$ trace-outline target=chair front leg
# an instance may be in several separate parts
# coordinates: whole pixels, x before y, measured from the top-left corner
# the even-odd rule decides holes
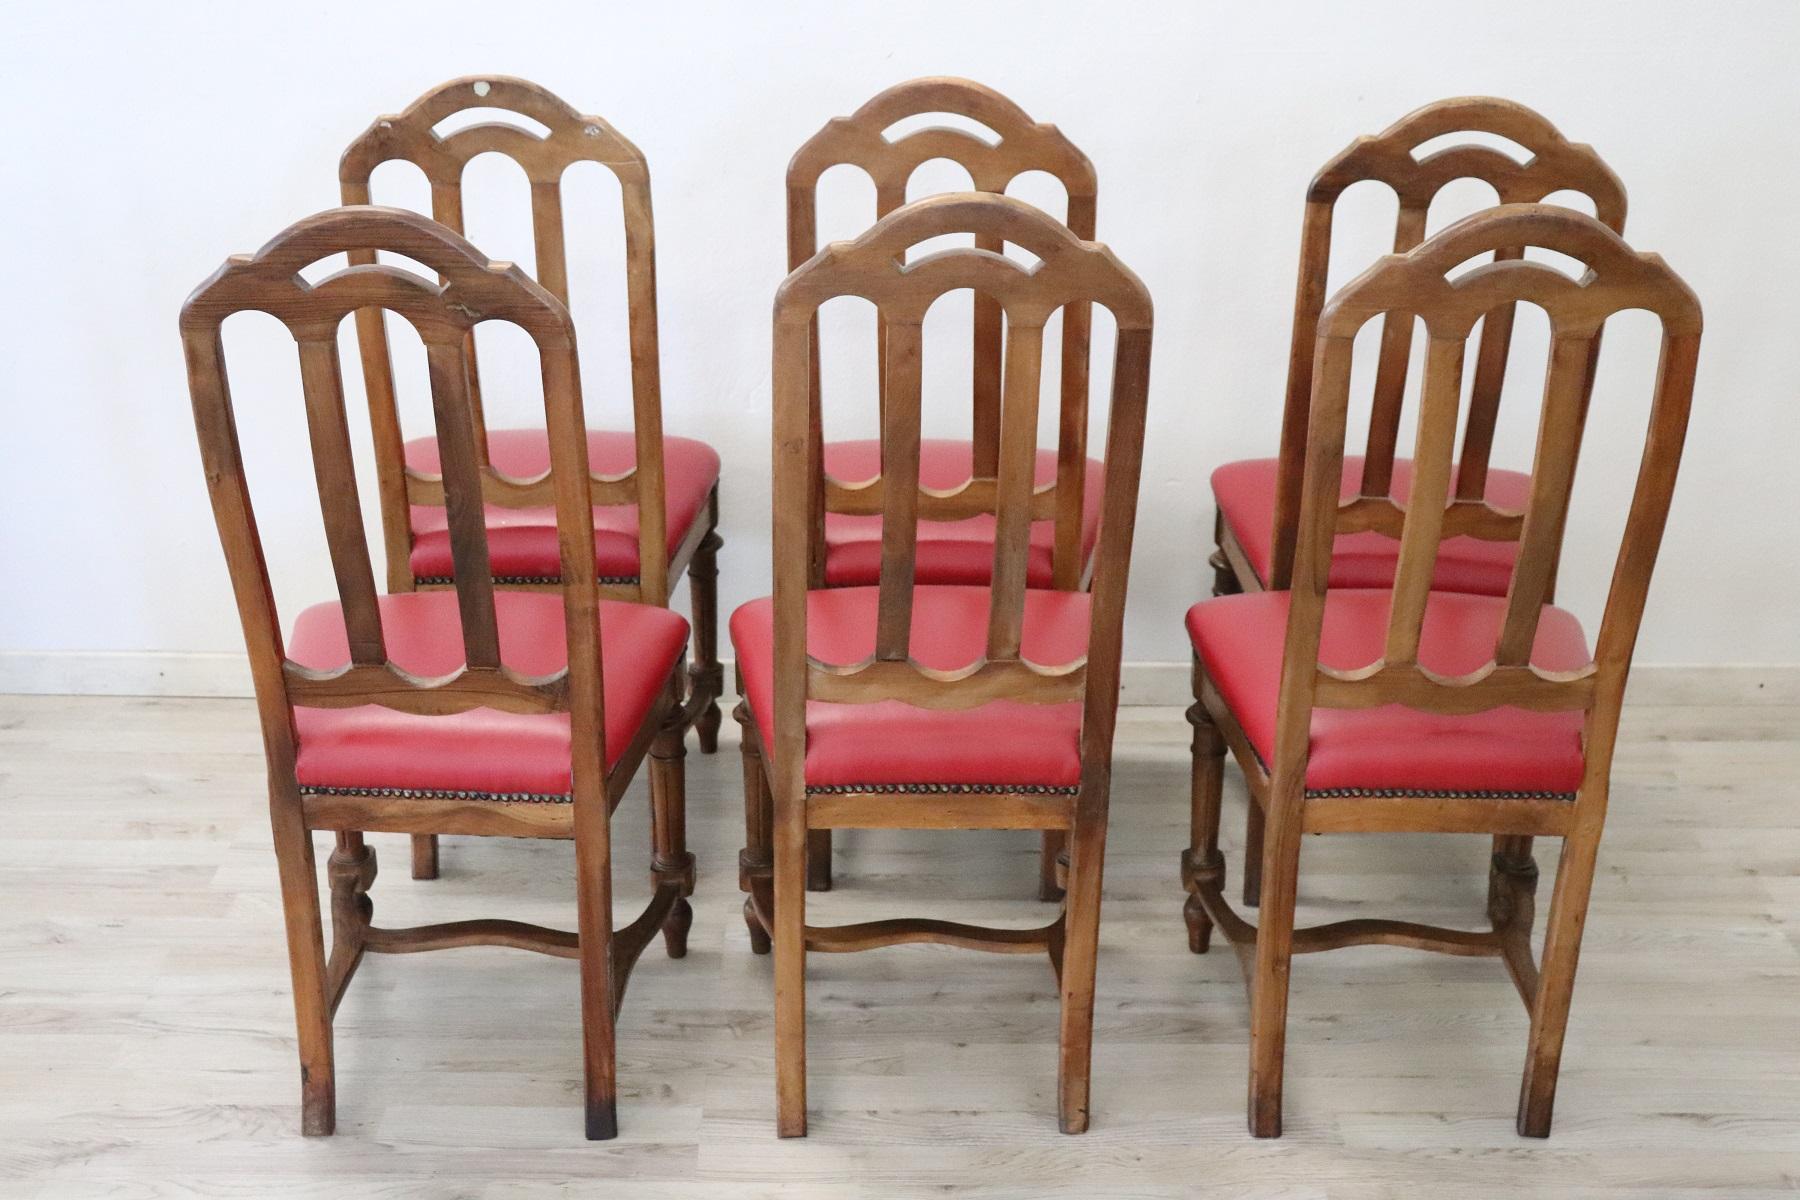
[[[439,839],[437,834],[416,834],[411,836],[411,875],[414,880],[432,880],[439,877]]]
[[[722,716],[718,700],[722,693],[723,675],[717,652],[717,553],[723,543],[717,532],[718,504],[716,487],[708,509],[713,527],[697,546],[688,568],[692,623],[693,662],[690,671],[690,688],[695,693],[708,698],[694,717],[694,726],[700,750],[705,754],[716,753]]]
[[[271,792],[272,829],[279,874],[295,1011],[302,1084],[302,1133],[308,1136],[331,1135],[335,1129],[335,1090],[334,1053],[327,965],[315,859],[310,833],[303,821],[297,785],[290,790]]]
[[[1576,970],[1595,868],[1599,838],[1599,819],[1583,821],[1565,838],[1545,926],[1545,939],[1537,991],[1532,1005],[1527,1057],[1515,1126],[1520,1136],[1548,1137]]]
[[[612,950],[612,902],[610,882],[610,829],[606,795],[601,792],[592,796],[576,795],[574,817],[576,852],[581,1011],[584,1067],[585,1134],[589,1140],[609,1140],[617,1135],[616,1023],[618,1004]]]
[[[1290,969],[1296,905],[1299,854],[1301,844],[1300,783],[1286,785],[1278,778],[1270,789],[1267,837],[1263,849],[1262,905],[1256,937],[1251,1002],[1251,1060],[1249,1082],[1249,1130],[1258,1138],[1280,1137],[1282,1127],[1282,1095]]]
[[[1040,850],[1038,897],[1040,901],[1050,902],[1062,899],[1066,893],[1058,879],[1059,863],[1067,844],[1066,833],[1062,830],[1044,830],[1042,836]]]
[[[1089,1126],[1093,1015],[1106,824],[1106,799],[1086,794],[1093,785],[1084,783],[1084,795],[1078,799],[1075,826],[1070,833],[1060,984],[1059,1069],[1058,1073],[1059,1127],[1066,1134],[1084,1133]]]
[[[1225,876],[1225,861],[1217,846],[1221,811],[1224,741],[1202,701],[1204,674],[1197,655],[1193,667],[1195,703],[1187,710],[1187,718],[1193,728],[1191,775],[1191,820],[1190,845],[1181,859],[1181,878],[1188,895],[1183,910],[1191,953],[1205,954],[1209,947],[1213,924],[1198,894],[1202,885],[1222,886]]]
[[[666,719],[652,745],[650,781],[653,841],[651,880],[653,888],[672,882],[681,890],[662,927],[668,957],[684,958],[693,917],[689,899],[695,888],[695,859],[685,845],[685,730],[682,721],[679,685],[672,682],[667,698]]]
[[[739,856],[739,887],[745,895],[743,911],[753,954],[769,954],[771,947],[770,936],[757,912],[754,894],[759,885],[767,895],[773,869],[771,792],[764,771],[760,734],[746,704],[740,702],[733,714],[741,728],[741,751],[745,809],[746,843]]]
[[[823,892],[831,891],[833,872],[833,831],[829,829],[808,830],[807,837],[806,885],[808,891]]]

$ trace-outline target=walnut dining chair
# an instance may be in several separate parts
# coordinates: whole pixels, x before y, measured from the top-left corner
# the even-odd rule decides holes
[[[1096,950],[1112,744],[1119,690],[1120,641],[1143,440],[1151,329],[1151,301],[1139,280],[1104,246],[1080,240],[1055,219],[1014,198],[969,192],[934,196],[896,210],[852,242],[831,244],[793,272],[777,293],[774,328],[774,594],[739,607],[729,623],[746,697],[741,709],[748,839],[742,870],[753,949],[774,949],[779,1134],[806,1133],[805,955],[929,941],[1004,953],[1047,952],[1060,986],[1059,1119],[1066,1133],[1086,1129]],[[831,927],[805,923],[808,833],[849,828],[1060,830],[1070,839],[1065,896],[1059,917],[1039,929],[1015,930],[906,918]],[[1034,474],[1044,324],[1054,312],[1075,303],[1104,305],[1118,325],[1094,588],[1028,588],[1033,521],[1079,521]],[[996,472],[944,490],[924,482],[920,431],[922,328],[927,309],[944,293],[965,287],[993,300],[1005,313],[1007,334]],[[822,471],[817,404],[808,386],[812,321],[822,303],[850,294],[872,301],[883,319],[886,386],[878,476],[843,480]],[[959,520],[991,514],[995,529],[989,581],[971,584],[924,583],[918,572],[925,521]],[[818,587],[827,520],[834,511],[880,516],[883,558],[875,585]],[[978,243],[903,263],[909,247],[946,234],[974,234]],[[1006,241],[1041,259],[1031,268],[986,248]]]
[[[693,613],[689,711],[702,753],[716,750],[723,676],[717,653],[718,454],[701,440],[663,435],[653,224],[648,167],[639,149],[600,117],[584,115],[536,83],[502,76],[470,76],[442,83],[399,113],[380,117],[344,151],[339,168],[342,203],[369,204],[375,168],[391,160],[413,163],[430,183],[432,216],[460,234],[464,229],[464,174],[472,158],[495,152],[515,162],[529,179],[536,280],[567,307],[570,300],[562,178],[578,162],[599,162],[617,178],[622,196],[633,425],[628,431],[588,430],[589,463],[600,481],[643,475],[643,507],[632,489],[624,501],[595,508],[596,559],[604,597],[665,605],[684,571],[689,581]],[[453,563],[448,513],[428,480],[442,469],[435,437],[403,437],[384,315],[372,310],[357,314],[356,326],[374,435],[389,592],[448,587]],[[510,588],[558,590],[560,569],[556,514],[548,506],[491,507],[487,514],[494,581]],[[465,348],[479,462],[518,478],[547,471],[551,457],[542,428],[488,429],[474,339]],[[439,869],[436,836],[420,834],[413,842],[413,877],[433,878]],[[440,135],[435,126],[470,108],[525,120],[490,120]]]
[[[268,768],[271,814],[298,1028],[304,1133],[331,1134],[336,1123],[332,1018],[364,955],[500,944],[579,960],[587,1136],[606,1139],[616,1133],[615,1017],[633,964],[660,928],[671,958],[685,954],[695,862],[684,846],[683,685],[687,622],[661,605],[600,599],[593,526],[594,504],[649,499],[647,473],[607,483],[591,479],[572,322],[558,299],[511,264],[493,263],[450,229],[404,209],[345,207],[300,220],[252,256],[231,257],[183,306],[180,324],[205,475],[248,647]],[[453,588],[378,595],[358,495],[336,338],[345,316],[389,309],[417,330],[426,347],[442,476],[416,486],[448,512]],[[302,610],[284,641],[244,468],[221,331],[225,318],[248,310],[273,315],[295,339],[315,479],[338,600]],[[367,831],[574,839],[578,930],[570,933],[509,920],[477,919],[410,928],[375,927],[370,892],[377,870]],[[486,319],[515,324],[533,340],[540,358],[550,462],[539,478],[515,480],[481,459],[465,351],[469,330]],[[555,590],[509,591],[495,588],[483,505],[554,507],[561,581]],[[647,753],[651,759],[653,897],[637,920],[613,929],[609,818]],[[324,946],[312,831],[336,833],[328,868],[332,941]],[[300,272],[340,253],[359,261],[310,285]],[[368,260],[379,250],[408,257],[438,278]]]
[[[1441,100],[1416,110],[1374,137],[1360,137],[1318,171],[1307,191],[1278,457],[1228,462],[1210,476],[1215,503],[1214,595],[1287,588],[1291,578],[1312,384],[1314,341],[1325,299],[1337,204],[1345,191],[1362,182],[1380,182],[1398,199],[1393,252],[1406,253],[1424,240],[1431,204],[1448,185],[1464,179],[1490,186],[1500,203],[1535,202],[1566,191],[1587,197],[1599,222],[1622,235],[1626,213],[1626,193],[1617,176],[1588,145],[1570,143],[1541,115],[1515,102],[1482,96]],[[1516,315],[1510,304],[1485,314],[1472,382],[1473,400],[1453,476],[1458,497],[1518,509],[1529,494],[1528,474],[1489,466]],[[1362,455],[1346,455],[1344,495],[1406,502],[1414,465],[1397,451],[1414,331],[1411,316],[1384,317],[1375,369],[1367,439]],[[1517,553],[1516,536],[1490,537],[1467,535],[1444,538],[1432,578],[1433,590],[1504,595]],[[1333,546],[1331,583],[1341,587],[1387,587],[1393,582],[1399,543],[1373,529],[1341,533]],[[1244,902],[1257,904],[1262,836],[1261,813],[1252,805],[1245,843]],[[1472,141],[1423,150],[1443,138],[1470,135],[1503,137],[1530,155],[1524,162],[1493,146]],[[1496,848],[1530,857],[1530,839]],[[1500,247],[1496,260],[1518,258],[1522,247]]]
[[[1015,178],[1039,171],[1057,179],[1066,194],[1065,224],[1081,241],[1095,238],[1096,180],[1092,163],[1056,126],[1035,122],[1020,106],[991,88],[967,79],[928,76],[881,91],[849,117],[834,118],[802,145],[789,164],[786,177],[788,266],[795,270],[818,252],[817,201],[821,177],[834,166],[848,165],[863,171],[874,185],[877,220],[906,203],[909,182],[922,163],[950,160],[967,171],[974,191],[1003,194]],[[1062,423],[1056,447],[1037,452],[1035,485],[1053,485],[1046,508],[1081,519],[1033,519],[1027,564],[1028,586],[1070,589],[1087,581],[1099,525],[1102,464],[1087,457],[1090,308],[1079,302],[1064,310],[1059,349]],[[920,467],[922,486],[951,490],[972,478],[992,480],[998,471],[1004,337],[1001,305],[979,295],[973,300],[971,440],[921,438]],[[980,514],[967,520],[921,522],[914,569],[921,583],[975,584],[988,582],[995,532],[992,518]],[[876,583],[882,559],[882,522],[874,511],[828,512],[815,586],[867,586]],[[821,441],[822,469],[844,480],[871,479],[881,471],[880,439]],[[832,872],[832,833],[821,829],[812,835],[808,877],[811,890],[829,890]],[[984,125],[994,140],[952,126],[921,128],[890,139],[884,131],[911,117],[956,115]],[[1044,834],[1039,891],[1045,901],[1060,898],[1056,863],[1063,846],[1061,830]],[[817,320],[810,327],[809,394],[818,406],[822,387]],[[885,328],[877,318],[877,413],[885,406]],[[998,254],[1003,243],[984,237],[975,244]]]
[[[1194,606],[1186,621],[1194,649],[1192,841],[1182,858],[1189,949],[1204,954],[1216,926],[1243,961],[1251,1004],[1250,1131],[1279,1136],[1290,957],[1350,945],[1383,944],[1502,959],[1531,1016],[1517,1127],[1521,1135],[1547,1137],[1581,938],[1606,806],[1622,697],[1685,437],[1702,323],[1697,298],[1657,255],[1636,253],[1602,223],[1564,207],[1510,203],[1464,219],[1409,252],[1383,258],[1335,295],[1318,318],[1291,588],[1218,597]],[[1536,864],[1497,839],[1491,866],[1486,931],[1449,930],[1405,921],[1358,919],[1295,929],[1301,834],[1406,831],[1563,839],[1540,961],[1531,954]],[[1623,537],[1593,649],[1576,617],[1548,602],[1585,426],[1595,343],[1608,316],[1643,308],[1661,320],[1660,363]],[[1457,487],[1455,447],[1471,331],[1480,318],[1526,301],[1548,313],[1551,342],[1529,481],[1517,507]],[[1418,317],[1429,335],[1410,489],[1405,498],[1344,493],[1346,416],[1357,330],[1391,312]],[[1252,928],[1224,899],[1225,864],[1218,848],[1223,752],[1229,746],[1266,821],[1259,924]],[[1502,594],[1457,593],[1431,587],[1440,544],[1469,536],[1518,545]],[[1396,540],[1400,549],[1391,587],[1348,587],[1335,579],[1334,539],[1364,529]],[[1581,263],[1581,278],[1506,252],[1530,246],[1557,252]],[[1606,442],[1611,455],[1636,451],[1629,434]],[[1500,260],[1458,270],[1496,250]]]

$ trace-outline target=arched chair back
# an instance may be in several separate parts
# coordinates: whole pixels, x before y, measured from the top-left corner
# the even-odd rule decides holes
[[[491,262],[459,235],[422,215],[399,209],[362,206],[329,210],[296,223],[252,255],[234,257],[193,293],[183,307],[180,324],[203,463],[250,654],[271,773],[291,776],[295,755],[292,707],[346,708],[374,704],[412,714],[456,713],[479,707],[521,713],[571,713],[573,796],[603,798],[605,757],[592,514],[594,486],[590,483],[573,327],[562,302],[512,264]],[[390,659],[358,494],[338,353],[338,330],[346,314],[393,311],[415,329],[425,345],[443,473],[411,486],[448,510],[465,666],[438,679],[414,676]],[[326,537],[349,646],[349,665],[337,671],[317,671],[288,660],[245,475],[222,340],[222,322],[234,313],[267,312],[285,325],[297,344],[310,446]],[[522,677],[502,663],[483,504],[554,505],[559,525],[568,668],[549,677]],[[482,461],[465,348],[473,326],[488,319],[513,323],[530,336],[539,354],[553,469],[533,481],[498,478]],[[346,252],[359,263],[314,284],[300,272],[323,259]],[[437,274],[438,280],[370,260],[378,250],[403,255]]]
[[[1035,122],[1019,106],[992,89],[964,78],[930,77],[902,83],[881,92],[848,117],[833,118],[797,151],[787,169],[788,268],[796,269],[818,252],[817,197],[820,178],[833,166],[848,165],[864,170],[874,184],[878,220],[906,204],[909,178],[926,161],[944,158],[965,168],[978,192],[1004,194],[1011,181],[1026,172],[1046,172],[1060,182],[1067,196],[1066,225],[1080,241],[1095,237],[1096,181],[1092,163],[1056,126]],[[1064,423],[1058,432],[1057,507],[1078,515],[1082,510],[1086,453],[1090,310],[1086,303],[1076,302],[1064,312],[1060,354]],[[993,480],[999,459],[1002,379],[1002,304],[977,292],[973,305],[972,438],[974,478]],[[1060,526],[1052,563],[1059,587],[1072,587],[1082,571],[1079,521],[1070,521],[1066,540]],[[930,126],[889,140],[884,131],[906,118],[938,113],[962,116],[985,125],[997,138],[994,142],[959,128]],[[878,320],[878,397],[884,410],[888,386],[885,325]],[[817,322],[813,323],[808,384],[815,407],[821,390]],[[1003,251],[1004,239],[980,233],[974,245],[994,253]]]
[[[618,474],[595,477],[595,503],[637,505],[639,578],[608,581],[613,592],[626,587],[626,597],[664,605],[669,591],[653,226],[648,169],[641,151],[602,118],[581,113],[545,89],[524,79],[471,75],[432,89],[399,114],[381,116],[345,150],[338,169],[343,204],[370,204],[372,174],[381,163],[398,160],[415,164],[430,184],[432,217],[459,234],[464,231],[463,173],[475,156],[496,152],[517,163],[529,179],[536,281],[565,306],[570,302],[561,179],[572,164],[587,161],[603,164],[620,182],[624,225],[635,466]],[[390,355],[382,313],[372,310],[357,313],[357,330],[373,425],[391,589],[411,590],[409,506],[441,504],[433,489],[406,466]],[[491,478],[499,478],[489,464],[480,379],[472,337],[464,347],[479,468]],[[543,125],[543,136],[521,123],[493,120],[439,135],[435,126],[467,109],[502,109]],[[372,251],[351,256],[359,264],[374,262]]]
[[[857,703],[896,698],[923,707],[965,708],[1000,699],[1047,703],[1085,698],[1089,721],[1083,735],[1090,766],[1108,761],[1117,693],[1121,623],[1143,441],[1151,318],[1150,298],[1139,280],[1106,247],[1080,240],[1059,222],[1023,202],[989,193],[945,194],[916,202],[885,217],[855,241],[830,245],[790,275],[778,294],[775,312],[775,537],[776,721],[782,737],[803,736],[805,700]],[[1103,304],[1114,313],[1118,332],[1107,446],[1107,476],[1086,662],[1041,668],[1020,657],[1030,523],[1049,516],[1051,489],[1034,487],[1043,329],[1051,314],[1075,302]],[[921,331],[926,311],[940,294],[966,287],[993,298],[1005,313],[1007,334],[996,473],[947,492],[919,485]],[[821,303],[848,294],[872,301],[885,323],[888,390],[882,429],[882,475],[850,484],[818,472],[818,433],[808,386],[809,328]],[[909,651],[918,521],[955,520],[985,513],[996,519],[986,650],[981,660],[955,672],[936,671],[912,662]],[[870,661],[852,665],[809,662],[805,644],[807,571],[821,541],[824,511],[878,513],[884,519],[875,652]],[[945,250],[908,265],[901,262],[909,246],[951,233],[977,235],[979,246]],[[1006,241],[1022,246],[1041,260],[1030,268],[984,247]],[[796,746],[775,753],[784,770],[797,768],[804,756]]]
[[[1685,283],[1656,255],[1636,253],[1606,225],[1570,209],[1511,203],[1464,219],[1407,254],[1385,257],[1341,290],[1321,315],[1281,694],[1275,789],[1300,786],[1313,707],[1360,708],[1396,704],[1431,712],[1463,714],[1510,706],[1539,711],[1585,711],[1585,778],[1603,792],[1629,663],[1671,498],[1687,424],[1702,320],[1698,302]],[[1662,322],[1660,360],[1643,454],[1591,662],[1578,670],[1551,673],[1532,666],[1532,650],[1560,551],[1578,452],[1583,438],[1595,343],[1608,316],[1629,309],[1646,309]],[[1467,364],[1465,346],[1477,320],[1522,301],[1539,305],[1549,317],[1551,348],[1538,422],[1529,498],[1521,511],[1502,510],[1452,487],[1452,467]],[[1355,335],[1368,321],[1388,313],[1423,320],[1428,336],[1411,497],[1405,507],[1386,496],[1339,497]],[[1420,667],[1419,648],[1439,542],[1460,535],[1520,542],[1491,661],[1468,675],[1445,679]],[[1331,545],[1336,534],[1370,528],[1397,539],[1401,545],[1383,655],[1360,670],[1332,670],[1318,663]],[[1451,274],[1482,255],[1536,246],[1577,260],[1586,270],[1580,279],[1510,253],[1459,274]]]
[[[1564,190],[1583,194],[1593,203],[1599,224],[1622,234],[1627,208],[1623,184],[1590,146],[1568,142],[1553,125],[1531,109],[1504,99],[1465,96],[1421,107],[1374,137],[1360,137],[1325,165],[1311,181],[1306,200],[1277,482],[1270,589],[1286,588],[1291,571],[1312,383],[1314,342],[1325,301],[1334,215],[1339,196],[1356,182],[1377,181],[1392,189],[1398,201],[1393,253],[1404,254],[1424,241],[1430,203],[1447,184],[1467,178],[1491,185],[1500,204],[1535,203]],[[1459,498],[1481,498],[1487,487],[1489,462],[1513,332],[1514,308],[1505,304],[1486,314],[1472,384],[1473,401],[1463,439],[1456,485]],[[1391,488],[1413,332],[1412,314],[1397,314],[1383,322],[1360,492],[1366,497],[1385,497]],[[1477,133],[1507,138],[1531,154],[1524,163],[1492,145],[1468,142],[1417,155],[1419,146],[1458,133]],[[1495,260],[1519,259],[1523,246],[1494,246]]]

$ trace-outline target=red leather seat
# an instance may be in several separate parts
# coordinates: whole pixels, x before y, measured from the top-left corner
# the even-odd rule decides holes
[[[561,575],[554,508],[548,507],[511,508],[489,505],[486,510],[491,570],[496,578],[555,579]],[[675,552],[703,511],[720,473],[720,457],[709,445],[686,437],[664,438],[665,503],[669,554]],[[597,573],[602,579],[635,579],[638,574],[638,526],[636,505],[597,506],[594,511]],[[448,581],[453,571],[446,510],[442,507],[414,506],[410,508],[413,542],[410,564],[416,580]],[[507,475],[528,479],[549,469],[547,435],[540,429],[489,430],[490,463]],[[611,475],[629,470],[635,464],[635,436],[629,432],[589,431],[588,438],[590,470]],[[419,438],[405,445],[407,466],[434,475],[441,470],[436,438]]]
[[[1271,563],[1278,459],[1271,458],[1230,462],[1215,470],[1210,480],[1218,508],[1260,580],[1268,581]],[[1452,537],[1441,542],[1432,585],[1436,590],[1499,596],[1506,594],[1518,543],[1485,541],[1469,537]],[[1371,531],[1339,535],[1335,540],[1329,582],[1333,588],[1391,588],[1399,552],[1399,540]],[[1529,494],[1530,475],[1490,468],[1486,491],[1487,502],[1501,508],[1524,509]],[[1403,503],[1410,494],[1412,461],[1395,459],[1390,494]],[[1341,494],[1345,499],[1355,494],[1360,486],[1364,459],[1358,456],[1345,456]]]
[[[896,700],[859,704],[808,702],[806,776],[809,789],[865,786],[873,791],[913,784],[1071,788],[1080,783],[1080,702],[1040,705],[1001,701],[965,710],[925,710]],[[974,662],[984,652],[989,610],[988,587],[922,585],[915,589],[911,651],[916,662],[948,671]],[[808,604],[808,651],[820,661],[841,664],[858,663],[874,652],[878,588],[856,587],[811,591]],[[1040,665],[1060,665],[1085,656],[1089,627],[1089,597],[1083,593],[1028,591],[1021,651],[1025,658]],[[768,755],[774,755],[772,599],[762,598],[743,605],[731,616],[730,629],[747,700]]]
[[[302,786],[332,789],[403,789],[562,798],[571,790],[569,714],[516,714],[482,708],[455,715],[416,715],[372,705],[340,709],[296,708],[297,776]],[[652,605],[602,601],[600,609],[607,764],[609,770],[635,739],[687,641],[688,625],[680,615]],[[449,590],[380,596],[379,601],[388,656],[403,669],[426,677],[453,673],[465,663],[457,595]],[[559,594],[496,591],[495,601],[502,660],[512,669],[527,676],[555,673],[567,664],[563,601]],[[349,653],[341,607],[327,602],[300,613],[287,649],[290,659],[309,668],[329,670],[348,664]]]
[[[963,521],[920,521],[914,578],[921,584],[986,584],[991,578],[995,521],[991,515],[980,515]],[[825,516],[825,581],[830,587],[872,585],[879,581],[881,553],[881,517],[832,513]],[[971,479],[973,446],[965,440],[923,439],[920,450],[920,485],[938,489],[953,488]],[[827,475],[845,482],[858,482],[880,474],[880,445],[878,439],[827,443],[823,453]],[[1028,587],[1052,587],[1054,521],[1033,522],[1027,564]],[[1088,459],[1083,496],[1082,551],[1084,565],[1097,540],[1104,475],[1103,463]],[[1037,452],[1035,483],[1040,486],[1056,480],[1056,452],[1052,449]]]
[[[1573,793],[1581,780],[1583,716],[1577,712],[1536,713],[1509,707],[1463,716],[1439,715],[1392,705],[1362,710],[1314,709],[1306,784],[1309,792],[1397,789],[1430,793],[1461,792]],[[1266,767],[1273,762],[1278,696],[1290,592],[1222,596],[1193,606],[1186,619],[1190,636],[1207,672]],[[1454,675],[1470,673],[1491,660],[1504,615],[1504,598],[1434,592],[1429,598],[1419,660],[1435,673]],[[1383,655],[1391,593],[1385,590],[1328,590],[1319,661],[1334,669],[1355,669]],[[1531,660],[1542,670],[1574,670],[1590,662],[1586,639],[1576,618],[1563,609],[1544,607]]]

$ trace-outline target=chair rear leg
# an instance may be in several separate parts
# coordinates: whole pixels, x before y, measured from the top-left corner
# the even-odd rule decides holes
[[[578,923],[580,951],[580,987],[584,1069],[585,1135],[590,1140],[607,1140],[617,1136],[616,1028],[617,998],[612,952],[612,905],[610,873],[610,830],[606,796],[577,796],[575,817]]]
[[[805,799],[802,789],[794,788],[798,794],[776,796],[774,834],[774,911],[775,1041],[777,1076],[777,1131],[779,1137],[805,1137],[807,1130],[805,1015],[805,918],[807,855]]]
[[[311,837],[302,820],[300,798],[296,789],[287,794],[271,794],[273,838],[278,867],[295,1009],[302,1085],[302,1133],[308,1136],[331,1135],[335,1129],[335,1079],[331,1008],[316,864]]]
[[[694,725],[700,750],[705,754],[716,753],[722,717],[718,699],[722,693],[723,675],[717,652],[717,553],[723,542],[716,530],[718,515],[717,490],[710,500],[709,511],[713,526],[697,547],[688,568],[692,623],[693,662],[690,671],[690,686],[694,692],[707,696],[708,700],[695,716]]]
[[[1517,1115],[1517,1132],[1524,1137],[1547,1137],[1550,1131],[1558,1076],[1581,941],[1589,903],[1599,840],[1598,819],[1571,832],[1565,840],[1545,925],[1545,943],[1540,966],[1539,983],[1532,1007],[1528,1050]]]
[[[1222,785],[1224,742],[1201,699],[1204,677],[1197,656],[1193,664],[1195,701],[1186,714],[1193,728],[1191,778],[1191,822],[1190,845],[1181,858],[1181,878],[1188,895],[1183,910],[1191,953],[1204,954],[1209,948],[1213,925],[1198,895],[1200,884],[1223,885],[1226,867],[1218,846]]]
[[[1249,1130],[1258,1138],[1280,1137],[1282,1129],[1282,1099],[1289,984],[1301,833],[1298,802],[1291,802],[1273,813],[1263,855],[1262,905],[1256,940],[1251,1000],[1251,1061],[1249,1081]],[[1272,788],[1269,803],[1273,810],[1283,803],[1281,790]]]
[[[431,880],[439,877],[439,839],[437,834],[414,834],[411,839],[411,875],[416,880]]]
[[[669,699],[669,718],[652,744],[650,782],[652,811],[653,855],[650,877],[654,888],[670,881],[680,886],[680,894],[661,927],[669,958],[684,958],[692,919],[691,897],[695,886],[695,859],[685,845],[685,730],[680,722],[681,710],[679,688],[671,687]]]
[[[1105,835],[1105,800],[1084,796],[1077,802],[1079,811],[1070,837],[1061,967],[1058,1090],[1059,1127],[1066,1134],[1084,1133],[1089,1127],[1093,1016]]]

